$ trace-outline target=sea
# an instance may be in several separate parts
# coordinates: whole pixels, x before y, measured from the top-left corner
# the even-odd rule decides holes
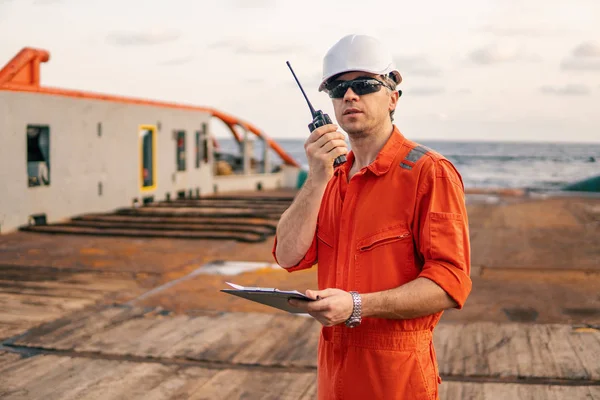
[[[591,144],[587,143],[508,142],[443,141],[413,140],[443,155],[453,163],[461,175],[466,188],[515,188],[537,190],[558,190],[568,184],[600,175],[600,143]],[[300,163],[304,169],[309,170],[304,147],[304,139],[274,139],[286,152]],[[237,153],[237,146],[234,139],[222,139],[217,140],[222,151]],[[263,148],[262,142],[254,141],[254,152],[257,160],[262,160]],[[271,162],[280,165],[283,161],[272,151]]]

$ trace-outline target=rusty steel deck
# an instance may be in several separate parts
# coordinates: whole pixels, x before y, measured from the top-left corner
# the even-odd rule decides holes
[[[222,199],[181,200],[100,214],[77,216],[54,227],[66,231],[44,232],[42,227],[0,236],[0,397],[10,399],[313,399],[316,392],[316,348],[319,325],[309,317],[295,316],[219,292],[227,280],[246,285],[302,290],[316,287],[315,269],[292,274],[273,266],[272,239],[278,217],[292,200],[290,192],[262,192],[254,195],[241,193]],[[529,399],[600,399],[600,199],[571,197],[541,199],[513,194],[493,195],[469,194],[468,205],[472,253],[473,290],[463,310],[446,311],[434,335],[442,380],[441,399]],[[234,262],[254,262],[249,269],[232,276],[218,265]],[[151,231],[153,236],[136,234]],[[218,237],[224,231],[229,238]]]

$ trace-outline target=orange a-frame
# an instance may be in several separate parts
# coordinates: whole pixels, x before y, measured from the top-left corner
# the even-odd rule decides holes
[[[46,50],[27,48],[22,49],[0,72],[0,90],[24,92],[30,92],[79,98],[101,100],[132,104],[147,105],[161,107],[206,112],[223,121],[231,131],[237,142],[243,140],[235,129],[236,124],[240,126],[261,138],[276,152],[287,165],[299,167],[299,163],[288,154],[273,140],[253,125],[233,116],[211,108],[132,98],[94,93],[65,89],[46,87],[40,86],[40,63],[49,61],[50,55]]]

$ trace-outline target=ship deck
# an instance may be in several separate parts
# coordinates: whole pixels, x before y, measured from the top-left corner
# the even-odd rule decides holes
[[[291,274],[275,266],[271,254],[272,238],[278,217],[292,200],[294,192],[274,191],[255,194],[237,193],[226,197],[182,200],[85,216],[0,236],[0,398],[13,399],[313,399],[316,393],[316,353],[319,325],[311,318],[289,314],[219,292],[230,281],[244,285],[303,290],[316,287],[316,268]],[[569,196],[552,197],[472,193],[467,196],[471,240],[473,290],[463,310],[446,311],[433,334],[442,378],[441,399],[579,399],[600,398],[600,198]]]

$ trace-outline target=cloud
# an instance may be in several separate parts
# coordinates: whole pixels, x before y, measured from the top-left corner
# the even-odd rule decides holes
[[[400,71],[403,76],[418,76],[435,77],[441,75],[441,69],[431,64],[427,57],[423,56],[397,56],[393,58],[396,66]]]
[[[560,66],[562,70],[594,71],[600,71],[600,44],[596,42],[583,42],[572,50],[571,55],[563,59]]]
[[[523,51],[514,47],[500,46],[496,44],[492,44],[478,49],[476,49],[469,53],[467,57],[473,63],[481,65],[488,65],[508,62],[527,61],[538,61],[540,60],[539,56],[526,53]]]
[[[158,65],[163,66],[175,66],[187,64],[194,60],[192,56],[182,56],[184,57],[179,57],[165,60],[158,63]]]
[[[569,70],[590,71],[600,71],[600,60],[593,60],[579,59],[569,58],[562,61],[560,66],[562,70]]]
[[[564,29],[552,28],[517,26],[503,26],[487,25],[476,30],[476,31],[486,33],[500,37],[539,37],[560,36],[570,32],[570,31]]]
[[[113,32],[107,35],[107,41],[113,45],[122,46],[148,46],[172,42],[178,40],[181,35],[179,31],[167,30],[162,31],[158,30],[148,30],[150,31],[127,32]]]
[[[403,94],[410,96],[433,96],[441,94],[445,92],[445,88],[441,87],[414,87],[403,90]]]
[[[575,48],[572,53],[573,57],[581,58],[596,57],[600,57],[600,44],[595,42],[584,42]]]
[[[258,9],[272,9],[276,8],[277,4],[276,0],[230,0],[229,3],[233,8]]]
[[[588,86],[579,84],[570,84],[563,86],[544,86],[539,89],[544,94],[549,95],[572,96],[586,96],[591,94],[591,90]]]
[[[256,41],[252,42],[235,39],[227,39],[212,43],[208,47],[215,50],[228,50],[234,53],[244,55],[275,55],[292,54],[305,51],[305,48],[295,45],[287,45],[265,41],[266,42],[260,42]]]

